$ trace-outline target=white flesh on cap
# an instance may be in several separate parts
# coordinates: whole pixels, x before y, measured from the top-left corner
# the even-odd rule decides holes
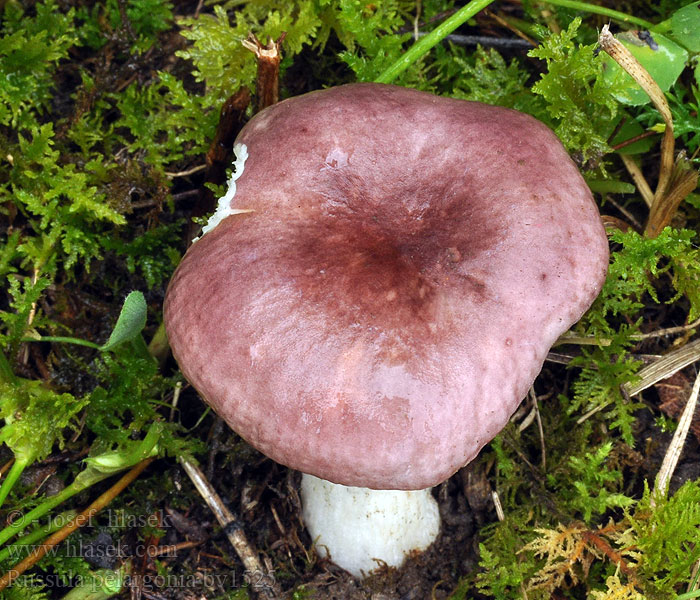
[[[435,540],[439,531],[440,521],[438,506],[429,489],[414,491],[378,490],[340,485],[303,473],[301,488],[303,518],[320,556],[329,556],[334,563],[358,577],[366,575],[384,564],[399,568],[409,553],[424,550]]]
[[[231,204],[236,192],[236,181],[242,175],[248,155],[247,146],[244,144],[236,144],[233,149],[236,159],[233,163],[233,172],[228,182],[228,189],[225,195],[219,199],[216,211],[212,214],[202,229],[201,235],[205,234],[216,227],[222,220],[231,215],[252,212],[250,209],[240,209],[232,208]],[[202,236],[193,239],[193,244]]]

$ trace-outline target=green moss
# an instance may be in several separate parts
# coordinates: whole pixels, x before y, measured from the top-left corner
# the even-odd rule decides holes
[[[78,39],[73,23],[75,11],[62,12],[55,1],[49,0],[36,5],[36,15],[28,16],[20,4],[13,2],[7,3],[4,13],[3,26],[3,35],[0,39],[0,71],[3,75],[0,85],[0,124],[22,129],[37,125],[38,121],[48,108],[55,89],[53,77],[59,61],[68,57],[68,50],[77,43]]]
[[[576,43],[575,38],[581,23],[580,18],[575,18],[566,30],[557,35],[549,35],[539,47],[530,51],[529,55],[545,61],[548,69],[535,84],[531,90],[543,97],[547,104],[547,110],[553,121],[557,135],[570,151],[578,151],[586,158],[597,157],[610,151],[606,141],[612,130],[617,112],[617,103],[612,95],[612,90],[602,79],[602,63],[595,54],[596,44],[585,45]]]

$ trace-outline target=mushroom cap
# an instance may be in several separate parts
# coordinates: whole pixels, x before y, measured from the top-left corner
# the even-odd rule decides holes
[[[236,147],[249,153],[229,207],[255,211],[226,217],[188,250],[169,285],[163,312],[172,350],[186,378],[229,425],[257,449],[278,462],[336,483],[379,489],[423,489],[443,481],[468,462],[503,428],[539,372],[550,346],[586,311],[601,289],[608,265],[608,242],[591,193],[561,143],[543,123],[517,111],[381,84],[353,84],[297,96],[259,112],[240,132]]]

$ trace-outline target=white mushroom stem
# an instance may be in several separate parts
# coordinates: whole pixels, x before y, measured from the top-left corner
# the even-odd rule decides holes
[[[320,556],[329,557],[334,563],[358,577],[363,577],[384,564],[394,567],[400,567],[409,553],[425,550],[436,538],[440,527],[438,506],[429,489],[414,491],[378,490],[340,485],[303,473],[301,488],[303,518]]]

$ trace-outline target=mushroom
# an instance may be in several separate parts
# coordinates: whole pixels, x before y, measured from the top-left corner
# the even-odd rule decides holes
[[[303,515],[318,549],[356,575],[370,571],[382,561],[397,566],[412,548],[426,548],[438,533],[439,517],[430,490],[470,461],[503,428],[538,374],[550,347],[588,308],[601,289],[609,260],[606,236],[589,189],[555,135],[543,123],[516,111],[383,84],[351,84],[287,99],[252,117],[236,140],[237,165],[230,189],[210,222],[215,224],[187,251],[168,288],[163,315],[171,347],[185,377],[236,432],[268,457],[303,472]],[[398,528],[418,536],[404,545]],[[391,534],[381,525],[388,518]]]

